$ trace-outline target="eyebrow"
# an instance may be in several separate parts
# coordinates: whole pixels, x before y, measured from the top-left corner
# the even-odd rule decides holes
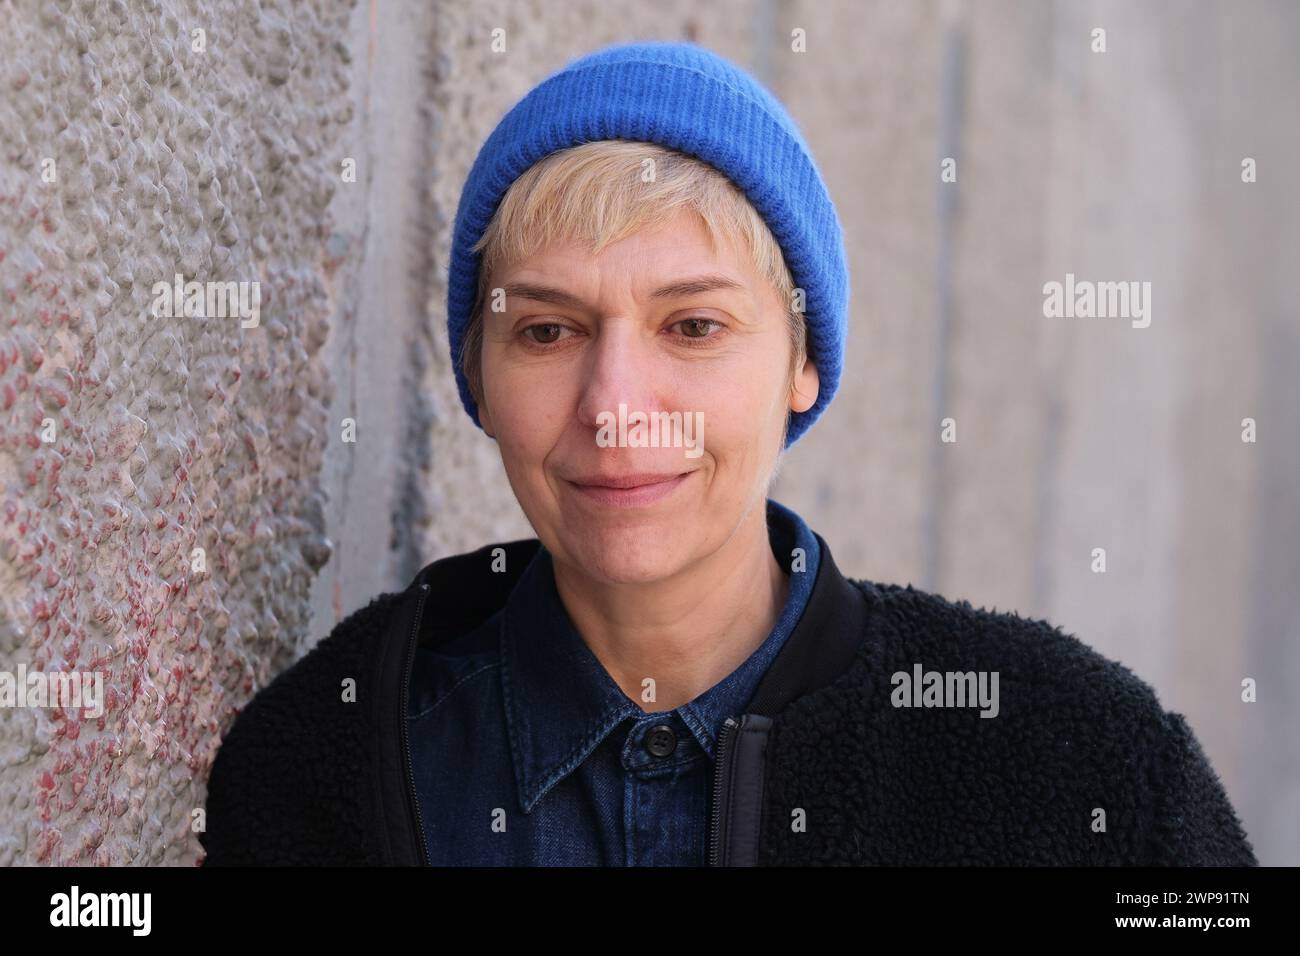
[[[722,289],[743,290],[743,284],[722,275],[710,274],[677,281],[656,289],[650,296],[655,299],[677,298]],[[580,298],[558,289],[530,283],[511,283],[502,287],[507,297],[518,297],[565,307],[581,308],[586,305]]]

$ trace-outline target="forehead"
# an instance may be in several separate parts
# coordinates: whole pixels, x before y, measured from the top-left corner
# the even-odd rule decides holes
[[[581,240],[557,240],[518,261],[504,265],[493,278],[494,285],[525,277],[531,280],[544,278],[552,284],[591,289],[614,284],[636,294],[645,294],[666,284],[706,273],[732,279],[740,288],[727,293],[760,297],[766,285],[739,237],[722,236],[716,245],[698,213],[683,209],[664,222],[646,227],[593,253],[589,245]]]

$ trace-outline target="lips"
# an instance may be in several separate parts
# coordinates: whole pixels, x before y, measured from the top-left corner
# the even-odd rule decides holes
[[[590,506],[605,508],[631,508],[644,507],[671,496],[694,472],[672,474],[656,473],[634,473],[615,475],[586,475],[565,480],[579,500]]]
[[[621,475],[603,475],[582,476],[569,479],[573,484],[588,487],[618,489],[623,490],[659,483],[677,478],[682,473],[634,473]]]

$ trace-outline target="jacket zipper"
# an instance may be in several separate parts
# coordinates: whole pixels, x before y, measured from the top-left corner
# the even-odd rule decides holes
[[[713,793],[713,805],[709,844],[709,866],[722,866],[723,849],[720,837],[724,823],[729,816],[729,803],[731,795],[731,780],[734,761],[731,751],[727,749],[727,745],[740,725],[734,718],[727,717],[719,732],[715,754],[715,771]]]
[[[418,840],[418,855],[421,866],[429,866],[426,840],[412,764],[408,715],[409,709],[409,686],[415,648],[424,604],[429,592],[430,587],[427,583],[419,585],[421,590],[408,641],[403,674],[399,712],[401,719],[401,736],[403,752],[403,766],[411,804],[413,821]]]

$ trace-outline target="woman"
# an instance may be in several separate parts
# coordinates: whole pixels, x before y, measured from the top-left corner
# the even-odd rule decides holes
[[[537,536],[433,562],[403,592],[378,596],[251,701],[224,741],[209,782],[206,863],[422,863],[438,865],[1069,864],[1254,864],[1252,847],[1192,732],[1137,676],[1044,622],[988,612],[910,588],[845,579],[821,536],[767,494],[783,453],[819,416],[837,389],[847,326],[848,279],[838,217],[806,144],[780,104],[741,70],[691,43],[612,46],[575,62],[540,84],[503,119],[481,150],[462,195],[454,236],[448,309],[452,362],[467,413],[498,445],[510,484]]]

